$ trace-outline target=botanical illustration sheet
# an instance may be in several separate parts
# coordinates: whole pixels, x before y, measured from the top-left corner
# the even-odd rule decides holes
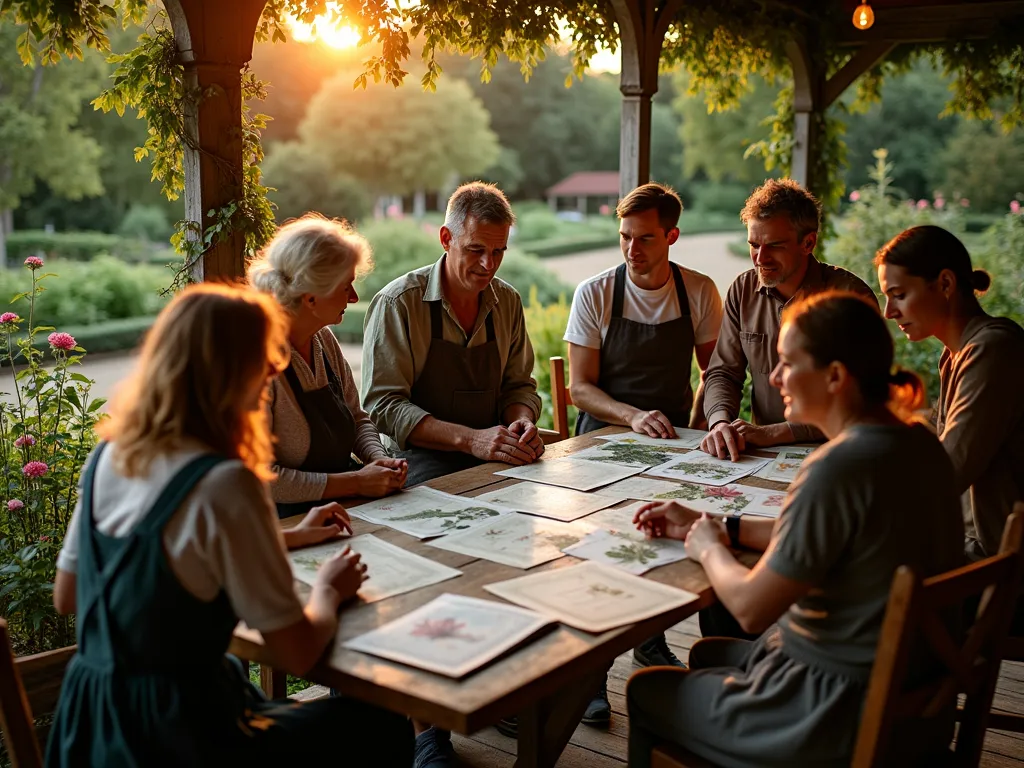
[[[429,544],[435,547],[519,568],[526,569],[564,556],[561,550],[578,542],[592,529],[584,525],[554,521],[528,515],[513,513],[467,530],[454,533]]]
[[[679,483],[651,478],[646,476],[635,476],[594,491],[595,494],[641,500],[653,500],[660,494],[666,494],[674,491],[679,487]]]
[[[786,449],[778,452],[776,459],[757,472],[755,476],[782,483],[791,483],[795,478],[797,472],[809,452],[803,452],[798,449]]]
[[[446,593],[398,619],[344,643],[343,647],[403,663],[454,678],[462,677],[479,668],[536,634],[552,623],[549,619],[534,612],[494,601]]]
[[[642,533],[634,529],[620,531],[598,530],[589,534],[578,543],[563,550],[565,554],[580,558],[614,566],[634,574],[641,574],[656,567],[685,559],[687,555],[683,542],[678,540],[661,538],[647,539]]]
[[[569,457],[555,459],[541,460],[533,463],[500,471],[494,474],[540,483],[570,488],[582,491],[589,491],[640,473],[644,469]]]
[[[467,528],[511,512],[507,509],[474,499],[455,496],[424,487],[419,487],[348,509],[352,516],[374,523],[387,526],[421,539],[428,538]]]
[[[364,601],[370,603],[459,576],[461,572],[410,552],[369,534],[358,536],[291,552],[289,556],[295,578],[311,586],[322,563],[347,547],[361,555],[362,562],[366,564],[369,578],[360,588],[359,595]]]
[[[778,516],[786,496],[785,492],[778,492],[746,486],[734,485],[716,486],[702,485],[694,483],[678,483],[673,490],[652,495],[651,500],[675,500],[694,510],[711,513],[728,514],[750,514],[774,517]]]
[[[588,632],[599,633],[622,625],[641,621],[697,600],[698,595],[633,575],[617,568],[592,561],[588,561],[577,565],[549,570],[484,586],[486,590],[509,601],[551,616],[568,625]]]
[[[633,432],[626,432],[609,435],[597,436],[597,439],[608,441],[625,442],[636,444],[649,445],[661,448],[692,449],[697,448],[708,432],[679,427],[675,427],[677,438],[656,438]]]
[[[642,536],[632,521],[637,509],[647,502],[639,501],[620,507],[604,509],[590,515],[577,522],[588,526],[592,529],[601,529],[613,532],[627,532]]]
[[[582,459],[644,469],[660,464],[682,455],[679,451],[626,441],[606,441],[600,444],[572,454],[572,459]]]
[[[803,456],[809,455],[819,446],[815,444],[794,444],[792,445],[782,445],[766,447],[758,447],[755,449],[762,452],[778,454],[781,451],[796,452]]]
[[[689,482],[718,486],[726,485],[753,473],[768,464],[770,460],[747,456],[741,456],[736,462],[726,459],[719,459],[699,451],[694,451],[678,459],[674,459],[647,471],[648,474]]]
[[[502,489],[477,496],[477,499],[526,513],[568,522],[572,521],[596,511],[623,501],[626,497],[618,497],[585,493],[568,488],[527,482],[521,482]]]

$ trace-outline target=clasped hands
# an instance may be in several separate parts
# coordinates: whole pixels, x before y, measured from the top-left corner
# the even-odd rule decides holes
[[[476,430],[473,435],[470,451],[476,458],[486,461],[498,461],[518,466],[535,462],[544,452],[544,444],[539,432],[533,422],[526,418],[520,418],[505,427],[501,425],[481,430]]]

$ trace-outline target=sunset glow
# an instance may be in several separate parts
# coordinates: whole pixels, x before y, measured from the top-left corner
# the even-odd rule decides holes
[[[349,25],[341,24],[335,13],[337,6],[333,3],[328,3],[328,9],[326,13],[318,17],[311,23],[305,23],[293,18],[288,19],[292,40],[309,43],[319,41],[333,48],[341,49],[358,46],[361,37],[360,32]]]

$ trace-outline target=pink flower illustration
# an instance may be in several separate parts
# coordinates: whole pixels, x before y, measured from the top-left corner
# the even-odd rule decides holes
[[[856,202],[860,199],[860,195],[859,191],[855,190],[850,193],[849,198],[851,202]]]
[[[27,446],[32,446],[36,444],[35,438],[31,434],[27,434],[27,433],[17,438],[14,442],[14,446],[19,448]]]
[[[443,639],[459,639],[474,642],[480,639],[476,636],[462,632],[466,622],[458,622],[452,618],[426,619],[415,626],[411,633],[414,637],[425,637],[432,640]]]
[[[774,507],[781,507],[785,499],[785,495],[778,494],[770,496],[763,501],[763,506]]]
[[[25,506],[24,502],[18,499],[12,499],[7,502],[7,507],[10,512],[14,512],[22,510]]]
[[[1019,200],[1012,200],[1009,205],[1011,213],[1018,214],[1021,210],[1021,206]]]
[[[24,264],[31,270],[36,270],[42,267],[45,264],[41,258],[35,256],[31,256],[25,259]]]
[[[706,487],[703,491],[704,498],[713,498],[732,499],[743,495],[742,491],[735,489],[730,489],[727,487]]]
[[[65,332],[53,332],[48,337],[48,342],[52,348],[67,351],[73,350],[77,344],[73,336]]]
[[[46,463],[39,461],[30,461],[23,466],[22,471],[25,476],[33,478],[38,478],[43,476],[48,472],[49,468]]]
[[[10,312],[6,312],[0,315],[0,324],[12,324],[20,321],[20,317],[16,313]]]
[[[921,210],[929,208],[929,202],[924,199],[920,199],[917,203],[917,209]]]

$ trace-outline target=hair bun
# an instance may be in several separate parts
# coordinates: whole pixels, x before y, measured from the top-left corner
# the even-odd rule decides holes
[[[991,277],[989,273],[981,269],[974,269],[971,275],[971,285],[974,290],[978,292],[983,292],[987,291],[991,284]]]

